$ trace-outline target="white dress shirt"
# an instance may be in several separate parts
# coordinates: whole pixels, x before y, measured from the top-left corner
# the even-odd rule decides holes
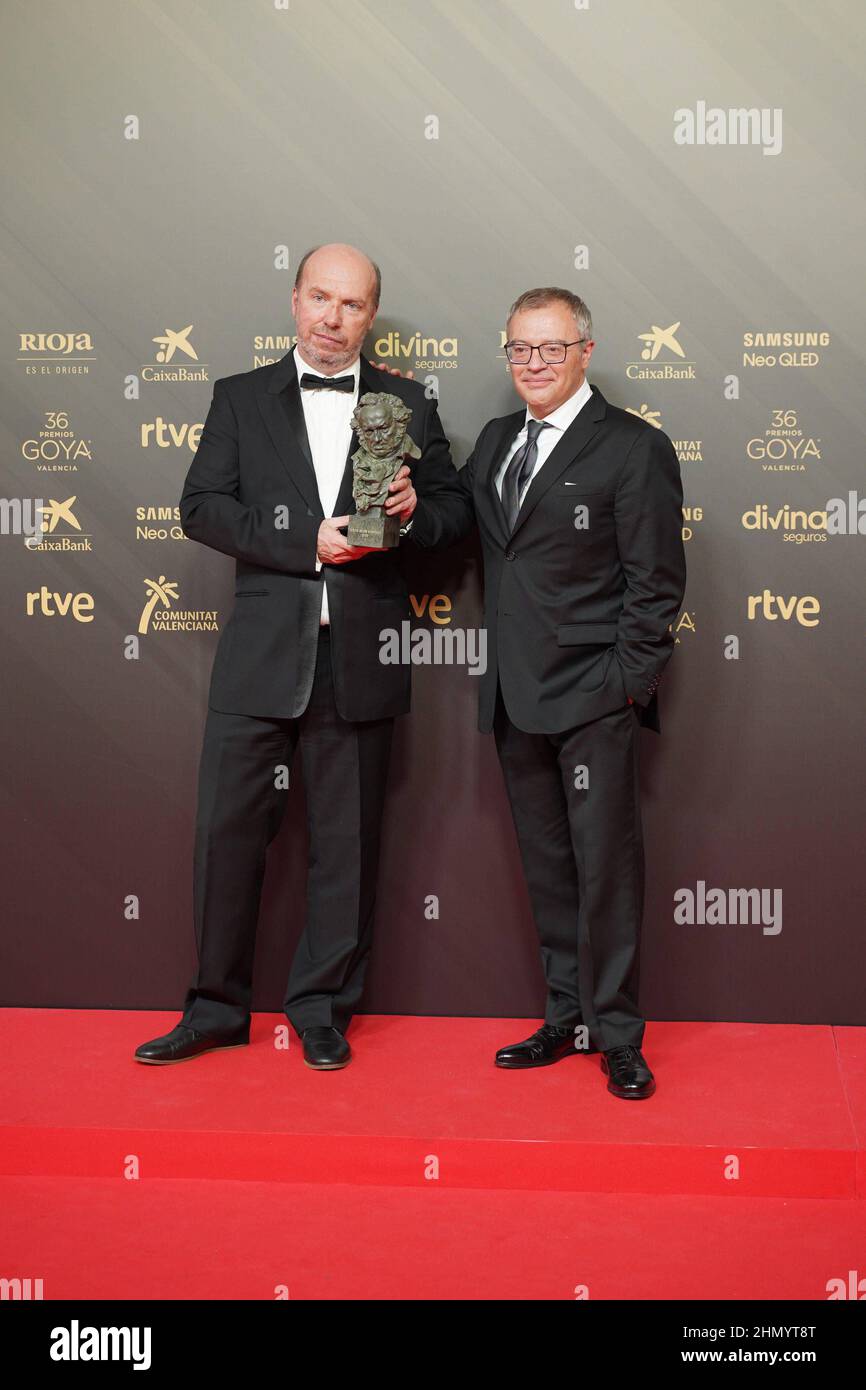
[[[300,387],[300,378],[306,372],[326,379],[327,375],[306,362],[296,344],[294,352],[301,401],[320,499],[325,517],[333,516],[343,476],[352,435],[351,417],[359,399],[360,358],[333,375],[354,375],[354,392],[319,390],[305,390]],[[320,625],[330,624],[326,579],[323,583],[323,597]],[[316,559],[316,569],[321,571],[322,563]]]
[[[567,428],[571,425],[593,393],[586,376],[576,392],[558,408],[545,417],[545,423],[554,427],[539,431],[537,442],[537,456],[533,472],[522,487],[518,501],[518,506],[522,505],[527,490],[532,480],[543,465]],[[535,418],[527,405],[524,424],[510,448],[496,475],[495,486],[501,499],[503,480],[508,466],[517,450],[525,444],[528,436],[527,431],[529,421]]]

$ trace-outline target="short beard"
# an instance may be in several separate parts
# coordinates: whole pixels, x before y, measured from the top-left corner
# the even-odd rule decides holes
[[[299,344],[303,356],[311,365],[324,372],[332,374],[353,362],[358,354],[345,350],[337,354],[335,361],[330,353],[327,359],[312,341],[306,342],[299,339]]]

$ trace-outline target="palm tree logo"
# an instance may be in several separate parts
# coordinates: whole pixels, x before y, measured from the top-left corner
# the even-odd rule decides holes
[[[635,415],[658,429],[661,429],[661,415],[659,410],[651,410],[646,403],[643,403],[638,410],[630,407],[626,408],[627,412]]]
[[[156,605],[160,603],[166,608],[171,608],[171,600],[179,598],[177,581],[167,581],[165,575],[160,575],[159,580],[155,581],[148,579],[144,580],[148,597],[142,612],[138,627],[139,634],[147,634],[150,619]]]

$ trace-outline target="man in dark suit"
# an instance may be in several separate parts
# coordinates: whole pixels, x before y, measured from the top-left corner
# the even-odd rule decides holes
[[[277,832],[285,802],[286,771],[300,746],[311,840],[306,927],[293,960],[283,1008],[303,1042],[305,1063],[320,1070],[345,1067],[351,1056],[345,1030],[359,1002],[371,943],[382,810],[394,718],[410,709],[410,667],[380,662],[380,632],[410,618],[407,588],[398,565],[398,546],[384,551],[349,545],[342,532],[353,506],[351,456],[359,444],[350,422],[360,394],[382,391],[383,379],[359,350],[378,312],[380,272],[365,254],[347,245],[328,245],[307,254],[300,263],[292,298],[298,345],[278,363],[219,380],[179,505],[185,535],[236,559],[235,609],[220,638],[213,665],[199,776],[194,862],[194,912],[199,961],[180,1023],[169,1033],[139,1046],[134,1056],[143,1063],[171,1063],[248,1042],[253,955],[266,848]],[[385,509],[409,530],[417,496],[455,495],[459,484],[435,404],[415,381],[396,379],[387,386],[412,412],[406,431],[422,452],[412,471],[401,467]]]
[[[685,586],[681,477],[675,449],[665,433],[612,404],[584,376],[594,346],[590,314],[584,302],[567,290],[547,288],[521,294],[509,313],[506,348],[513,382],[525,408],[486,424],[460,474],[461,495],[418,499],[412,535],[420,545],[439,547],[461,537],[477,519],[483,549],[488,663],[479,683],[481,731],[494,732],[520,846],[549,991],[544,1024],[531,1037],[497,1052],[496,1065],[513,1069],[548,1065],[580,1050],[601,1051],[611,1093],[639,1100],[652,1094],[656,1083],[641,1051],[645,1026],[638,1007],[639,952],[644,876],[638,769],[638,725],[660,731],[656,688],[674,643],[670,628],[679,611]]]

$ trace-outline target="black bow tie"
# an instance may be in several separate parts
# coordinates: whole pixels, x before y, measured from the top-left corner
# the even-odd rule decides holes
[[[301,377],[300,383],[301,389],[314,390],[333,390],[347,392],[353,392],[355,388],[355,379],[353,375],[337,377],[322,377],[305,372]]]

